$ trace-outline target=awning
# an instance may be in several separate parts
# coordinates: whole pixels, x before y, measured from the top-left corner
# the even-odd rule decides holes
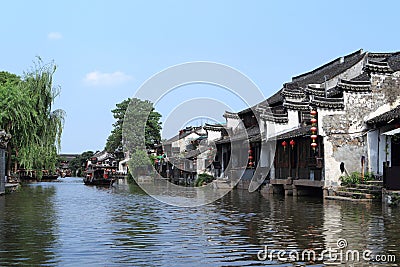
[[[396,128],[398,129],[391,130],[381,134],[384,134],[382,135],[392,136],[396,134],[400,133],[400,128]]]

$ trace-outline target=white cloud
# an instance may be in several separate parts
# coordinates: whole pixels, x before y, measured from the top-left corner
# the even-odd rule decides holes
[[[110,87],[122,84],[128,81],[133,79],[133,77],[122,72],[118,71],[111,73],[104,73],[97,71],[92,71],[94,72],[87,73],[84,79],[85,84],[91,86],[95,86]]]
[[[55,40],[62,39],[62,37],[63,37],[61,33],[57,32],[50,32],[49,34],[48,32],[47,38],[51,40]]]

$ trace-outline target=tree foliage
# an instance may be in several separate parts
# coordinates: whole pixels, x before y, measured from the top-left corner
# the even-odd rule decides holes
[[[86,161],[94,155],[94,152],[92,151],[88,151],[84,152],[80,155],[69,162],[69,169],[70,169],[72,174],[78,176],[78,177],[82,176],[84,168],[85,168]]]
[[[53,87],[53,76],[56,70],[56,65],[52,62],[48,64],[43,64],[42,60],[38,58],[33,67],[25,73],[22,78],[10,73],[4,72],[0,72],[0,127],[6,130],[6,132],[11,134],[12,138],[8,145],[8,155],[13,155],[8,157],[8,173],[10,173],[11,163],[13,157],[19,165],[27,169],[33,169],[41,171],[43,169],[54,170],[57,160],[57,153],[60,147],[61,137],[65,114],[63,110],[52,110],[52,105],[54,100],[58,95],[60,91],[60,87]]]
[[[135,177],[142,174],[147,174],[147,171],[151,165],[152,164],[149,157],[148,156],[147,152],[143,150],[136,150],[131,154],[131,158],[128,162],[128,164],[129,168]]]
[[[136,140],[134,144],[140,144],[145,143],[146,148],[150,148],[154,146],[155,143],[159,143],[161,139],[161,121],[160,123],[161,114],[155,111],[151,102],[134,98],[132,99],[128,98],[120,103],[116,104],[116,108],[112,112],[116,121],[113,125],[113,129],[107,140],[105,150],[109,152],[121,151],[123,150],[122,139],[123,131],[122,126],[129,128],[129,134],[128,139]],[[124,124],[126,118],[129,120]],[[145,129],[143,131],[143,125],[145,125]]]

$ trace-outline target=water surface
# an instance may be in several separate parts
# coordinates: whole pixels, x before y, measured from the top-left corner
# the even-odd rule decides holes
[[[377,254],[393,254],[400,260],[400,229],[399,224],[400,208],[385,208],[381,203],[357,204],[345,202],[323,201],[319,198],[266,196],[257,193],[235,190],[213,204],[196,208],[179,208],[162,203],[145,194],[136,185],[118,185],[113,188],[85,186],[80,178],[66,178],[54,183],[38,183],[25,186],[17,193],[0,197],[0,266],[17,265],[42,266],[243,266],[297,266],[297,264],[317,266],[324,266],[324,262],[298,262],[260,261],[256,254],[266,246],[270,249],[302,251],[306,249],[320,252],[328,248],[337,248],[336,240],[345,238],[349,249],[362,251],[368,249]],[[358,266],[371,266],[374,264],[363,262]],[[379,266],[389,266],[388,262]]]

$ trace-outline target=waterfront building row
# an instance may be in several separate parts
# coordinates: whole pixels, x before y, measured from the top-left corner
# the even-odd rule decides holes
[[[162,144],[168,157],[173,158],[185,152],[186,163],[199,166],[198,157],[203,152],[200,148],[189,149],[190,142],[206,138],[208,147],[215,148],[214,162],[208,168],[219,178],[231,178],[237,175],[243,175],[238,187],[248,188],[252,179],[263,182],[270,190],[284,190],[288,193],[296,194],[309,190],[323,190],[328,195],[341,185],[340,177],[355,172],[369,172],[374,174],[377,179],[387,178],[387,187],[400,190],[398,173],[400,173],[400,104],[400,52],[390,53],[374,53],[361,50],[336,59],[311,71],[294,77],[273,95],[254,106],[236,113],[225,111],[226,124],[207,124],[201,129],[189,129]],[[248,145],[247,156],[232,152],[232,145],[242,143]],[[246,166],[239,164],[240,158],[247,157]],[[207,163],[207,157],[203,157],[203,168]],[[245,167],[244,173],[240,171]]]

